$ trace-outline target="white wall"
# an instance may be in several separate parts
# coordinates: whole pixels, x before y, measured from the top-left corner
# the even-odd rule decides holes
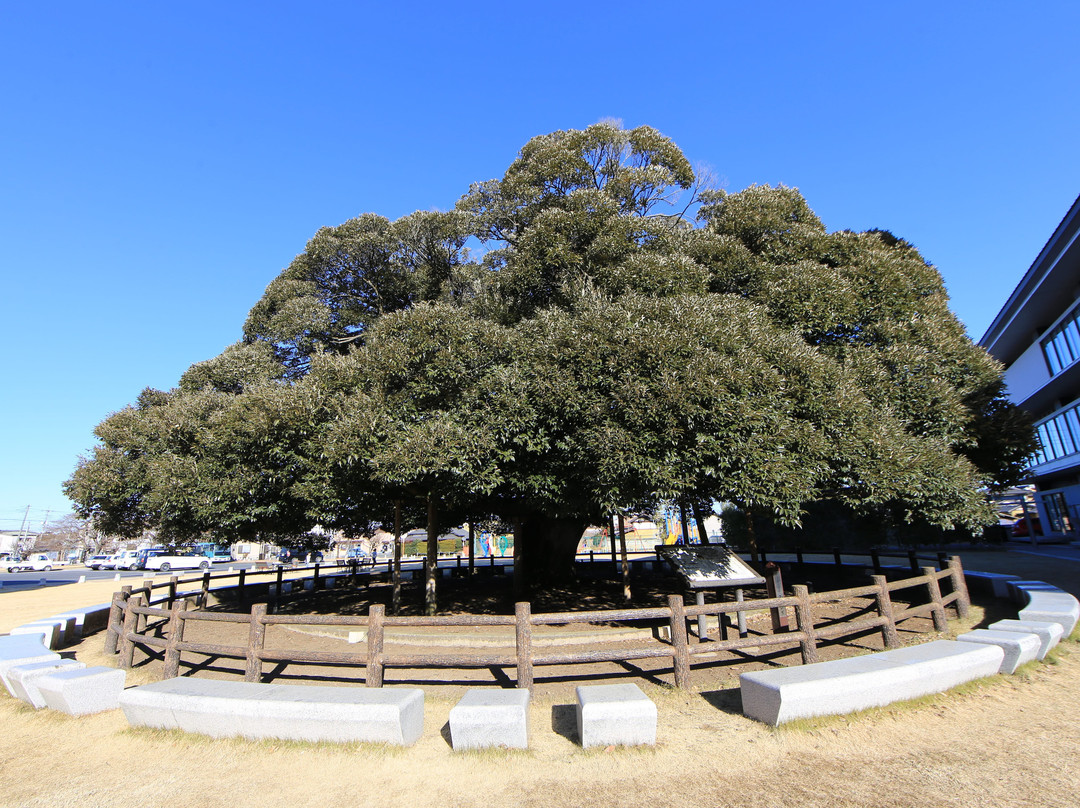
[[[1050,379],[1050,374],[1040,345],[1037,341],[1027,349],[1006,371],[1004,375],[1007,386],[1007,392],[1010,399],[1018,403],[1023,401],[1047,383]]]

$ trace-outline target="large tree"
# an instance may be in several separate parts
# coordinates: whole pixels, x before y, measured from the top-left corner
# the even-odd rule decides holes
[[[833,503],[864,513],[882,511],[940,526],[975,528],[990,518],[979,489],[1012,481],[1034,443],[1030,424],[1003,398],[999,366],[969,340],[949,309],[940,276],[912,246],[884,231],[828,232],[795,189],[755,186],[737,194],[700,190],[683,152],[655,130],[599,124],[582,131],[557,132],[530,140],[502,179],[476,184],[449,213],[417,213],[393,223],[371,214],[320,231],[252,309],[240,344],[187,372],[176,391],[151,391],[97,428],[101,443],[67,484],[82,513],[134,532],[149,524],[179,537],[218,527],[232,532],[295,531],[315,523],[350,529],[389,520],[392,503],[404,503],[408,519],[432,529],[490,515],[517,526],[524,564],[536,578],[566,575],[583,527],[618,512],[652,507],[661,501],[728,501],[795,526],[809,504]],[[466,249],[471,240],[482,247],[479,261]]]

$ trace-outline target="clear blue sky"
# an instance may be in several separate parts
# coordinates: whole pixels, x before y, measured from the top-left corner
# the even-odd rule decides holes
[[[914,243],[943,273],[956,312],[977,340],[1080,191],[1080,107],[1075,103],[1080,4],[1063,2],[747,3],[577,2],[489,3],[6,3],[0,23],[0,255],[3,326],[13,351],[0,397],[0,529],[18,528],[28,505],[35,530],[46,516],[71,510],[59,487],[94,441],[92,427],[148,386],[169,389],[190,364],[212,357],[238,338],[247,310],[317,229],[371,210],[393,219],[417,209],[450,208],[472,182],[498,177],[530,136],[614,118],[655,127],[674,140],[693,162],[708,164],[730,191],[759,182],[797,186],[829,229],[886,228]]]

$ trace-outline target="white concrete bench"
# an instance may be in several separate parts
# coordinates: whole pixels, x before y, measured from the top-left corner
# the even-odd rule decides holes
[[[1029,592],[1064,592],[1059,587],[1042,581],[1025,579],[1007,581],[1007,585],[1011,599],[1022,606],[1027,602]]]
[[[1005,599],[1010,597],[1008,586],[1009,581],[1019,580],[1019,576],[1012,574],[1006,574],[964,570],[966,584],[970,590],[980,590],[991,595],[996,598]]]
[[[1032,633],[1024,633],[983,629],[977,629],[957,636],[956,641],[999,646],[1003,651],[1004,657],[998,672],[1011,675],[1022,665],[1037,659],[1041,643],[1038,636]]]
[[[179,730],[217,737],[275,738],[296,740],[345,742],[358,741],[410,745],[420,737],[423,724],[423,691],[416,688],[369,688],[287,685],[180,677],[129,689],[121,695],[120,705],[130,725]]]
[[[1026,590],[1027,605],[1019,611],[1019,619],[1026,620],[1056,622],[1062,625],[1065,639],[1069,637],[1075,628],[1080,615],[1080,601],[1070,594],[1061,590],[1052,591],[1034,590]]]
[[[111,604],[103,603],[71,610],[54,615],[55,618],[75,618],[75,629],[74,638],[79,639],[86,634],[102,630],[107,627]]]
[[[30,663],[11,667],[7,673],[11,686],[12,695],[39,710],[47,705],[36,683],[37,678],[62,670],[86,668],[85,664],[72,659],[58,659],[42,662]]]
[[[51,617],[35,620],[13,629],[13,633],[33,630],[39,627],[49,631],[54,626],[53,641],[50,647],[54,649],[62,648],[75,642],[77,638],[76,618],[72,616],[55,616]]]
[[[1064,629],[1060,623],[1043,621],[1034,621],[1003,619],[991,624],[987,628],[991,630],[1002,631],[1009,631],[1034,634],[1040,639],[1040,648],[1037,658],[1041,661],[1051,649],[1057,645],[1064,635]]]
[[[498,690],[474,688],[469,690],[450,711],[449,720],[452,746],[455,750],[499,747],[524,749],[528,747],[529,728],[528,715],[530,692],[526,689]]]
[[[576,687],[577,699],[577,728],[582,747],[618,745],[655,745],[657,726],[657,707],[636,684],[625,683],[611,685],[580,686]]]
[[[102,666],[96,666],[77,669],[59,670],[36,679],[36,685],[47,707],[74,716],[91,714],[116,709],[124,686],[126,675],[124,670]]]
[[[61,647],[62,632],[60,623],[34,623],[25,624],[12,628],[9,633],[10,636],[19,636],[38,637],[42,645],[49,649],[55,649]]]
[[[0,678],[8,692],[14,695],[6,672],[12,667],[19,665],[60,659],[60,655],[44,646],[43,641],[44,631],[26,634],[4,636],[0,637]]]
[[[771,725],[808,717],[843,714],[943,691],[968,681],[997,674],[1005,653],[999,646],[940,640],[933,642],[860,656],[810,664],[741,674],[740,679],[743,712],[750,717]]]

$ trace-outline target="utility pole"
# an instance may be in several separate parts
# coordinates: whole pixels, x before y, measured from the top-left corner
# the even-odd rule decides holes
[[[24,514],[24,518],[21,524],[19,537],[17,541],[16,551],[20,554],[25,550],[24,546],[26,542],[26,535],[28,524],[28,519],[30,508],[31,506],[28,505]]]

